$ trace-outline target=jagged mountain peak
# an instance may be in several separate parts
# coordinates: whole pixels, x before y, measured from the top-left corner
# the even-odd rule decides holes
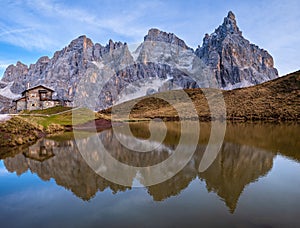
[[[235,16],[233,12],[230,10],[227,15],[227,18],[229,18],[233,20],[235,20]]]
[[[227,35],[233,35],[231,34],[238,35],[242,36],[242,32],[239,29],[238,25],[237,24],[236,18],[233,12],[231,11],[229,11],[227,17],[224,18],[223,24],[218,27],[212,35],[218,34],[217,35],[220,37],[224,39]]]
[[[27,65],[21,62],[22,61],[17,61],[16,65],[17,67],[21,66],[25,66]]]
[[[145,42],[150,41],[160,42],[164,42],[172,44],[177,45],[185,49],[192,49],[188,47],[183,40],[179,38],[173,33],[168,33],[160,30],[156,28],[151,28],[148,32],[148,33],[144,38],[144,40]]]
[[[40,63],[44,64],[49,62],[50,60],[51,59],[47,56],[43,56],[41,57],[36,61],[39,63]]]
[[[25,74],[26,75],[28,71],[28,66],[20,61],[19,61],[15,64],[17,65],[12,64],[7,67],[5,71],[3,76],[2,81],[7,82],[15,81],[24,79],[23,78]]]
[[[235,20],[235,14],[231,11],[229,11],[227,17],[228,18],[234,20]]]
[[[67,46],[67,50],[71,51],[79,49],[86,49],[88,47],[93,47],[94,44],[93,43],[91,39],[87,37],[85,36],[87,35],[82,35],[77,38],[71,41],[69,45]]]
[[[224,19],[223,25],[222,25],[225,29],[226,27],[226,31],[232,34],[235,33],[237,33],[241,35],[241,32],[238,27],[237,24],[236,18],[232,11],[229,11],[228,15]]]
[[[118,41],[114,42],[111,38],[106,46],[106,48],[109,48],[109,50],[116,50],[114,49],[120,48],[127,45],[128,44]]]
[[[217,28],[216,28],[214,32],[210,34],[206,33],[203,39],[203,45],[201,46],[203,47],[210,44],[209,43],[218,44],[222,43],[227,37],[232,37],[234,36],[241,37],[243,40],[242,33],[237,25],[236,17],[234,13],[231,11],[229,11],[227,15],[227,17],[225,17],[223,23]],[[201,48],[200,46],[197,47],[199,48],[195,51],[199,53],[199,51]]]
[[[260,83],[278,77],[278,73],[274,65],[272,56],[266,51],[252,44],[242,36],[242,32],[238,28],[235,15],[230,10],[228,14],[224,19],[224,22],[210,35],[206,34],[203,40],[203,45],[195,51],[196,55],[212,68],[218,81],[222,88],[232,88],[243,87]]]

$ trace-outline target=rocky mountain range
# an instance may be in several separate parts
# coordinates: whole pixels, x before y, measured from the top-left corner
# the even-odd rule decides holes
[[[257,84],[278,77],[278,72],[274,67],[273,58],[268,52],[251,43],[243,37],[237,25],[236,19],[233,13],[229,12],[223,23],[210,35],[206,34],[203,40],[203,44],[195,50],[187,46],[185,42],[172,33],[168,33],[155,29],[150,29],[141,44],[134,51],[130,51],[127,43],[109,41],[106,46],[93,42],[85,36],[80,36],[63,49],[54,53],[52,58],[45,56],[40,58],[36,63],[28,66],[18,61],[16,65],[8,66],[0,83],[0,112],[7,112],[7,98],[11,101],[19,96],[25,88],[41,84],[45,85],[55,90],[55,97],[59,99],[72,100],[76,106],[87,102],[90,109],[99,110],[130,99],[163,91],[184,88],[191,88],[206,87],[226,89],[238,88]],[[79,96],[81,102],[77,102]]]

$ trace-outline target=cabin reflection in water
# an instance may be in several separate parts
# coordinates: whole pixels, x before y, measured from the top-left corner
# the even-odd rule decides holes
[[[48,159],[49,159],[55,155],[53,151],[53,147],[55,144],[55,142],[54,141],[46,140],[40,140],[35,144],[29,147],[27,151],[23,152],[23,155],[27,158],[32,159],[37,161],[42,162]]]
[[[178,195],[193,181],[204,182],[208,192],[214,192],[226,205],[231,213],[235,212],[240,197],[247,185],[256,181],[263,176],[267,175],[273,166],[273,161],[278,152],[296,161],[300,161],[299,151],[300,143],[294,138],[299,136],[299,126],[268,125],[264,126],[256,125],[227,125],[227,131],[222,148],[212,165],[205,172],[199,173],[198,168],[207,145],[210,127],[201,127],[202,136],[192,159],[178,174],[162,183],[147,187],[147,192],[156,201],[162,201],[170,197]],[[108,181],[94,172],[83,158],[77,147],[80,142],[87,149],[93,137],[88,137],[78,140],[56,141],[48,139],[44,139],[13,157],[4,159],[4,164],[9,172],[15,172],[19,175],[29,170],[37,175],[43,180],[54,179],[57,184],[71,191],[78,197],[84,200],[90,200],[99,192],[109,188],[114,193],[130,190],[132,187],[125,187]],[[156,164],[168,158],[176,147],[180,134],[179,127],[174,123],[169,123],[167,136],[160,150],[149,153],[133,153],[118,142],[111,129],[102,132],[97,135],[114,158],[126,164],[138,166],[144,166]],[[147,138],[147,129],[143,134],[141,125],[136,125],[136,131],[133,125],[132,132],[141,139]],[[137,142],[131,136],[123,135],[129,143]],[[94,151],[84,151],[95,159],[98,153]],[[183,134],[188,134],[188,130]],[[242,135],[244,131],[246,136]]]

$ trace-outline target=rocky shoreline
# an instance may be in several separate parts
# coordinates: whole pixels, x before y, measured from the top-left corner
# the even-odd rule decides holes
[[[0,123],[0,147],[11,147],[19,145],[28,144],[35,142],[38,139],[46,135],[46,133],[44,132],[42,127],[24,120],[23,118],[17,117],[12,117],[12,118],[6,121],[7,122]]]
[[[111,123],[110,120],[100,119],[93,120],[88,122],[84,124],[74,125],[76,126],[68,125],[64,126],[57,124],[51,124],[45,129],[40,125],[29,121],[21,117],[15,116],[4,122],[0,122],[0,149],[9,148],[27,144],[29,145],[36,142],[40,138],[55,134],[61,134],[65,132],[76,130],[83,131],[87,131],[91,130],[101,131],[111,127]],[[2,149],[0,152],[2,155]]]

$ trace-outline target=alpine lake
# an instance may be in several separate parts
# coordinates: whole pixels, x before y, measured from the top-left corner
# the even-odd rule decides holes
[[[211,132],[211,123],[200,123],[200,133],[196,145],[189,142],[193,138],[192,129],[199,122],[191,122],[189,127],[182,128],[181,122],[165,122],[166,134],[162,142],[157,142],[153,139],[149,140],[151,133],[147,122],[128,123],[132,134],[120,131],[116,134],[113,128],[98,132],[86,132],[75,135],[71,132],[41,139],[31,146],[21,146],[9,151],[0,159],[0,215],[1,227],[172,227],[300,227],[300,127],[298,123],[291,122],[275,123],[270,122],[238,123],[227,122],[225,137],[218,152],[209,166],[204,170],[198,170],[206,150]],[[182,168],[160,182],[147,186],[138,181],[138,176],[153,175],[149,173],[138,173],[131,169],[127,172],[114,173],[118,168],[109,163],[100,163],[98,172],[90,161],[97,161],[108,158],[131,167],[150,167],[163,162],[171,157],[179,144],[183,145],[179,152],[183,154],[193,146],[190,158],[182,164]],[[136,152],[122,144],[119,139],[133,147],[141,145],[154,149],[147,152]],[[123,185],[113,181],[114,176],[119,174],[122,182],[131,184]],[[103,147],[91,146],[96,140],[100,140]],[[160,132],[159,126],[152,126],[152,133]],[[108,154],[101,154],[104,147]],[[122,125],[114,127],[122,129]],[[179,141],[184,136],[185,140]]]

